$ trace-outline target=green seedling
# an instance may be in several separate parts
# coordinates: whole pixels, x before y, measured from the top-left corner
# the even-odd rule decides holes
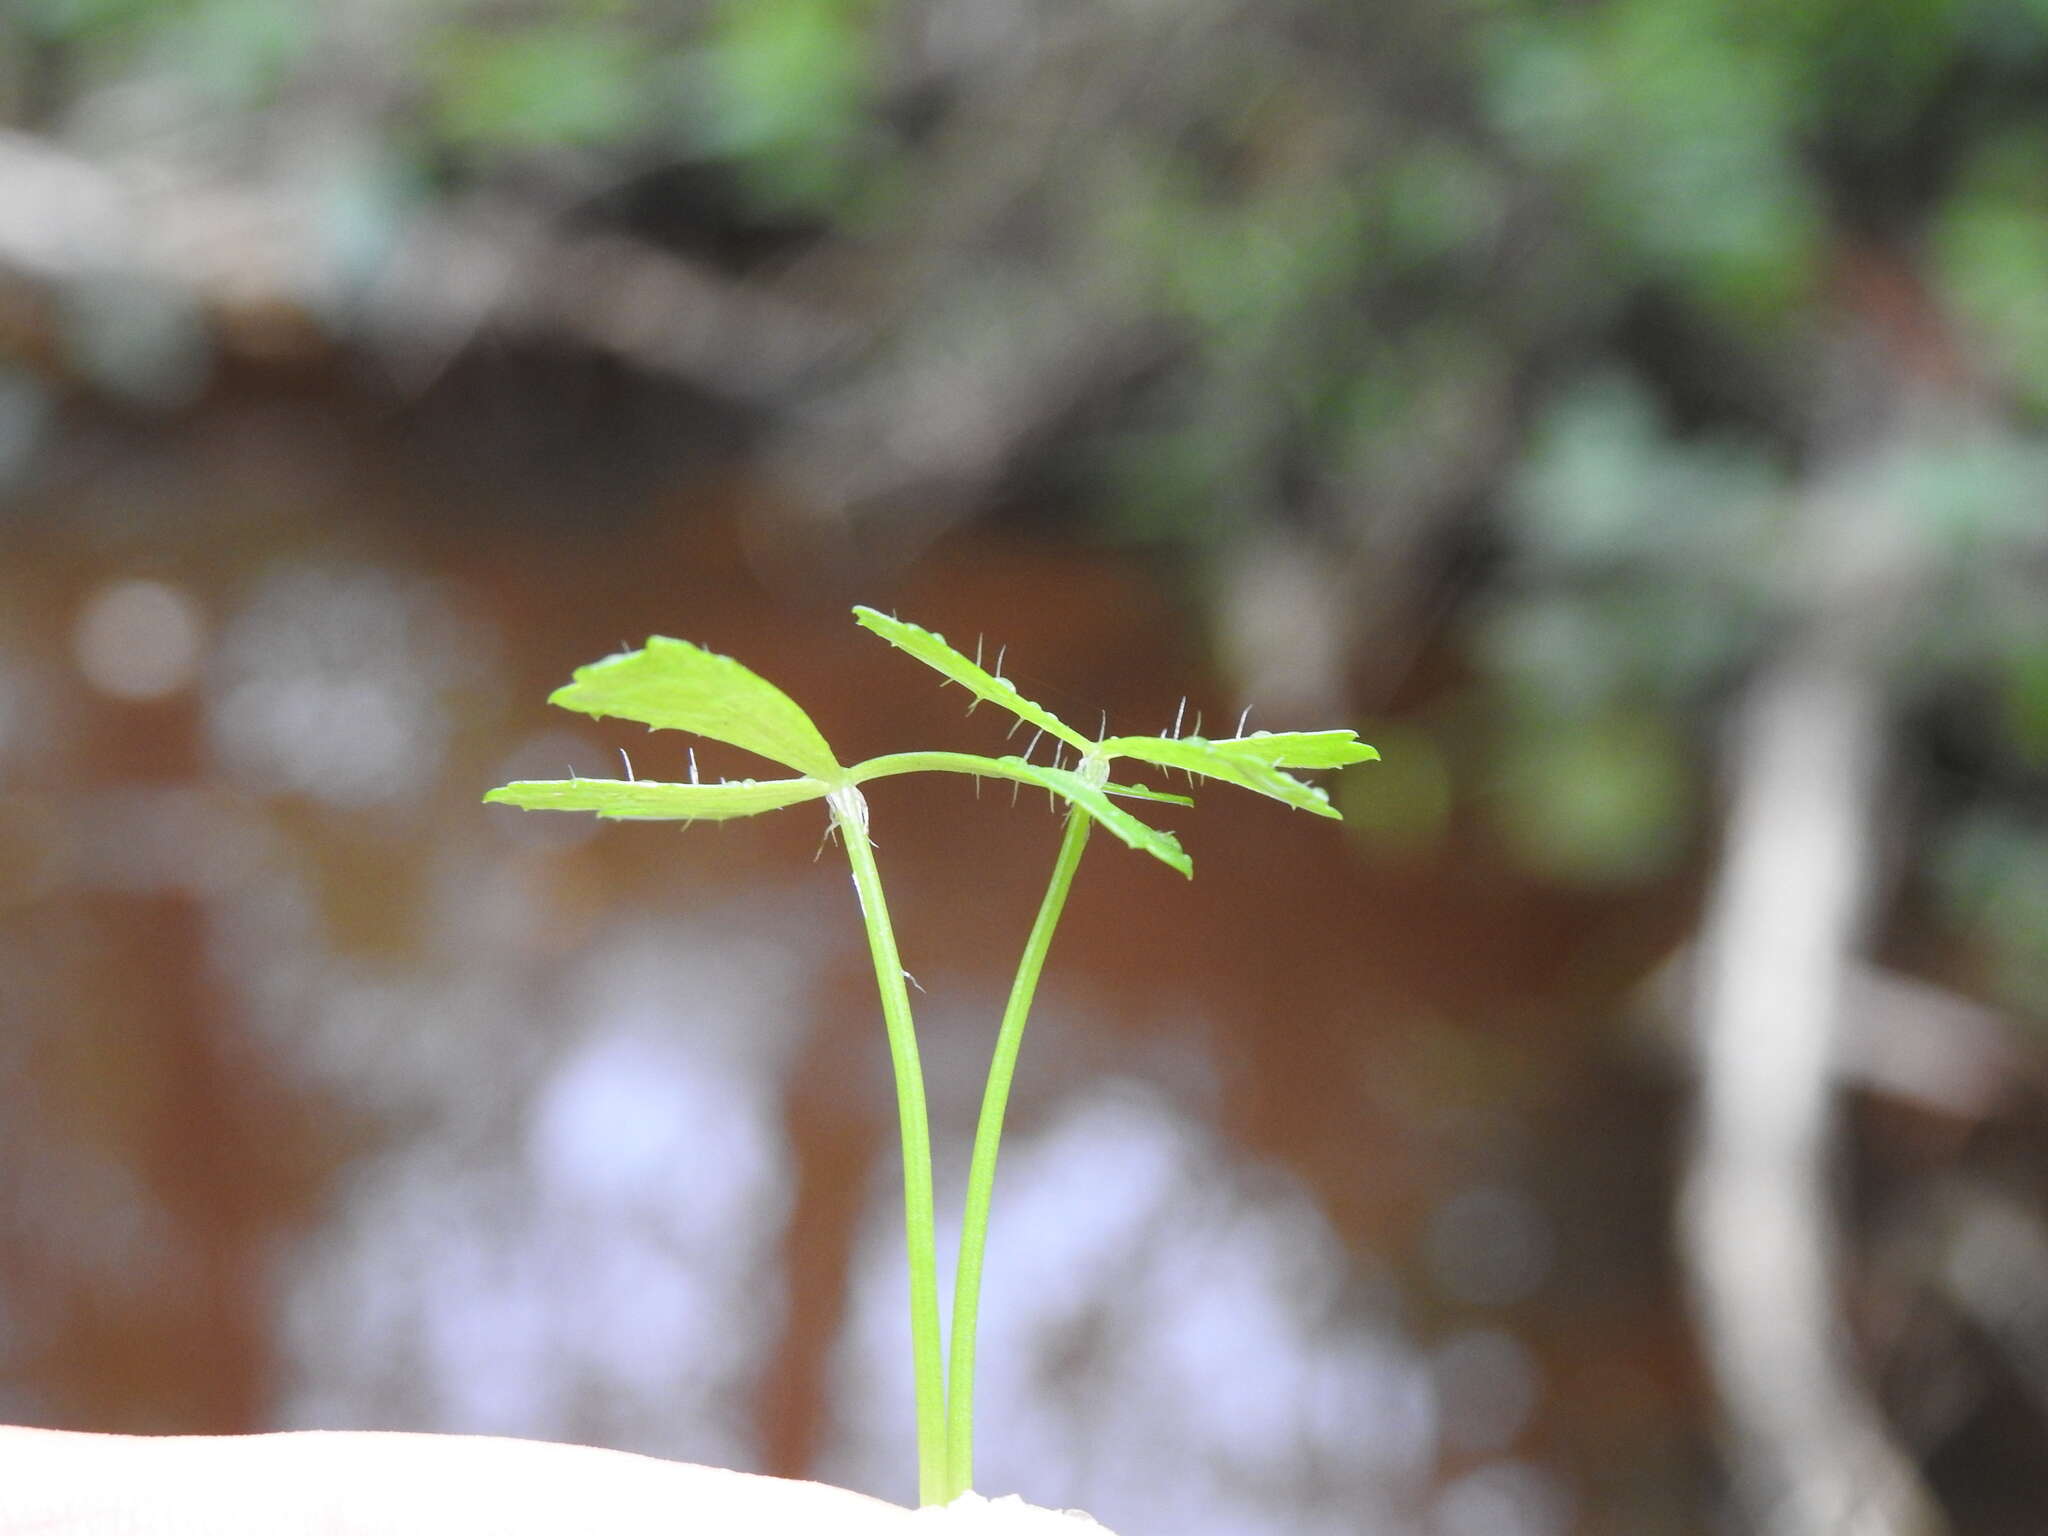
[[[998,757],[943,751],[902,752],[843,766],[806,713],[779,689],[732,659],[668,637],[580,668],[549,702],[587,714],[688,732],[744,749],[792,772],[790,777],[699,782],[693,766],[689,783],[577,778],[509,783],[486,794],[487,802],[635,820],[726,820],[822,799],[849,861],[870,948],[891,1057],[899,1112],[912,1328],[920,1503],[945,1504],[972,1488],[975,1349],[981,1280],[999,1144],[1022,1036],[1052,939],[1094,825],[1190,877],[1193,863],[1173,835],[1140,819],[1122,801],[1192,804],[1187,797],[1109,779],[1116,758],[1236,785],[1314,814],[1337,817],[1325,794],[1289,771],[1335,768],[1378,757],[1348,730],[1241,734],[1221,741],[1180,734],[1087,737],[931,632],[864,607],[853,610],[860,624],[1037,733],[1023,754]],[[876,861],[862,784],[911,772],[952,772],[1043,788],[1068,805],[1060,849],[1004,1008],[976,1131],[953,1299],[950,1351],[942,1360],[931,1154],[924,1087],[906,983]],[[1055,742],[1049,765],[1030,761],[1039,739]]]

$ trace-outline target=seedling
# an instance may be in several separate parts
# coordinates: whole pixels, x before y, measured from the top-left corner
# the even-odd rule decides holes
[[[1023,754],[995,758],[947,751],[907,751],[842,766],[808,715],[780,690],[736,661],[678,640],[654,636],[645,646],[580,668],[549,702],[576,711],[692,733],[738,747],[794,771],[794,777],[699,782],[693,763],[689,783],[577,778],[509,783],[486,794],[487,802],[637,820],[726,820],[822,799],[849,861],[871,953],[895,1079],[902,1152],[921,1505],[946,1504],[972,1488],[974,1370],[980,1287],[1000,1139],[1021,1040],[1042,969],[1092,828],[1099,824],[1126,844],[1191,877],[1193,863],[1172,834],[1142,821],[1122,801],[1192,804],[1188,797],[1110,779],[1110,764],[1119,758],[1238,785],[1312,814],[1337,817],[1324,792],[1289,772],[1338,767],[1378,757],[1349,730],[1240,734],[1221,741],[1186,735],[1088,737],[1023,695],[1004,677],[952,648],[937,634],[863,607],[853,610],[860,624],[1037,733]],[[953,1300],[950,1354],[942,1361],[931,1157],[924,1088],[907,989],[871,840],[862,785],[877,778],[926,771],[961,773],[1043,788],[1068,803],[1063,838],[1003,1012],[975,1137]],[[1045,736],[1056,744],[1049,765],[1029,760]]]

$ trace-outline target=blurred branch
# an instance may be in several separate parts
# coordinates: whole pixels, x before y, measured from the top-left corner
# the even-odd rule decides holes
[[[1756,672],[1735,719],[1728,762],[1731,790],[1720,870],[1708,900],[1696,999],[1701,1096],[1682,1215],[1684,1249],[1710,1363],[1734,1437],[1739,1488],[1756,1528],[1776,1536],[1930,1536],[1946,1525],[1855,1371],[1836,1302],[1836,1224],[1828,1187],[1844,993],[1877,882],[1878,783],[1890,723],[1884,685],[1891,646],[1923,577],[1885,469],[1899,421],[1881,406],[1857,421],[1832,423],[1844,442],[1837,472],[1814,485],[1788,553],[1787,638]],[[1849,381],[1852,394],[1871,387],[1868,374]]]
[[[1834,1023],[1832,1068],[1840,1084],[1973,1125],[1999,1114],[2030,1075],[2029,1060],[2006,1015],[1943,986],[1852,957],[1841,972]],[[1656,974],[1645,989],[1646,1027],[1656,1031],[1657,1048],[1676,1054],[1687,1047],[1674,1025],[1698,987],[1697,954],[1686,948]]]
[[[1686,1248],[1714,1373],[1738,1440],[1743,1489],[1761,1529],[1786,1536],[1890,1536],[1938,1531],[1942,1523],[1889,1438],[1846,1357],[1834,1296],[1835,1238],[1828,1189],[1836,1040],[1844,959],[1855,938],[1871,870],[1874,780],[1883,720],[1875,676],[1849,659],[1796,652],[1775,662],[1754,684],[1735,733],[1737,768],[1722,872],[1711,899],[1699,996],[1702,1102],[1685,1209]]]
[[[284,182],[232,178],[190,165],[98,163],[26,135],[0,133],[0,267],[59,295],[74,283],[109,280],[161,286],[200,308],[228,331],[243,313],[293,311],[311,328],[360,331],[405,383],[424,384],[483,332],[561,338],[740,399],[775,394],[855,341],[858,329],[768,282],[739,279],[619,233],[562,228],[553,209],[501,193],[480,193],[411,219],[382,268],[368,284],[353,282],[325,247],[303,192]]]
[[[655,375],[679,378],[728,396],[755,400],[788,391],[798,379],[856,343],[865,330],[765,281],[734,278],[621,233],[574,233],[559,229],[539,210],[479,200],[439,218],[420,221],[369,298],[369,324],[385,355],[409,359],[406,372],[434,371],[483,330],[560,337],[617,357]]]

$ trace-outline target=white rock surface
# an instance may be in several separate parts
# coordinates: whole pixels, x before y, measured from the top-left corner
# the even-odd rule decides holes
[[[1071,1510],[1050,1510],[1028,1504],[1015,1494],[991,1500],[970,1491],[946,1506],[930,1506],[916,1511],[916,1517],[930,1536],[1085,1536],[1092,1532],[1114,1535],[1085,1513]]]

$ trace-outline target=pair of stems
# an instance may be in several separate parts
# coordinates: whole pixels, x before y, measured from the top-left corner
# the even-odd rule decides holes
[[[1040,976],[1088,838],[1092,819],[1077,805],[1070,805],[1058,856],[1007,998],[977,1124],[956,1269],[949,1357],[942,1363],[931,1147],[925,1094],[907,987],[868,831],[866,804],[858,789],[848,786],[828,799],[847,852],[870,946],[890,1050],[899,1110],[910,1290],[920,1505],[946,1504],[972,1488],[974,1375],[980,1292],[999,1144],[1021,1041]]]

